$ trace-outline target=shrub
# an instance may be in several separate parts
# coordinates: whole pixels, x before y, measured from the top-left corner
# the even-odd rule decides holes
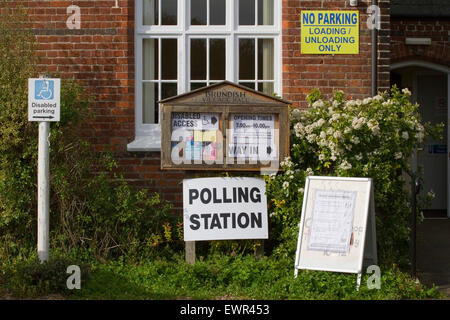
[[[30,258],[25,260],[21,259],[12,264],[6,266],[5,279],[0,282],[4,288],[8,288],[9,293],[17,297],[32,297],[53,294],[68,294],[72,292],[66,286],[68,276],[67,269],[70,265],[75,265],[80,266],[81,286],[90,278],[91,270],[90,266],[84,263],[82,264],[77,260],[71,259],[66,257],[58,256],[51,257],[47,262],[41,263],[35,255]]]
[[[172,230],[180,229],[175,218],[169,212],[171,207],[157,195],[151,195],[144,190],[138,190],[126,182],[121,175],[111,154],[95,152],[90,143],[81,137],[91,119],[89,109],[92,99],[80,85],[70,79],[63,79],[61,85],[61,121],[50,124],[50,248],[59,248],[65,252],[79,249],[98,258],[125,256],[135,257],[141,254],[147,256],[159,248],[167,249],[167,244],[175,244],[178,232],[172,235]],[[12,10],[3,9],[0,24],[0,123],[0,222],[0,259],[17,259],[34,251],[36,242],[37,182],[37,148],[38,124],[27,120],[27,88],[28,78],[37,77],[34,35],[27,29],[28,17],[19,7]]]
[[[385,93],[367,99],[345,101],[343,92],[338,90],[330,101],[323,100],[320,91],[314,90],[308,96],[311,108],[306,110],[293,109],[291,115],[291,156],[282,161],[283,173],[275,176],[267,176],[272,234],[283,244],[276,249],[280,252],[292,254],[295,250],[306,176],[311,175],[359,177],[371,177],[374,181],[376,213],[377,240],[380,260],[386,263],[396,262],[404,266],[407,260],[409,232],[408,227],[411,210],[409,206],[410,194],[404,174],[413,175],[408,160],[411,156],[415,146],[421,142],[426,134],[437,135],[442,127],[433,128],[427,124],[425,128],[421,123],[417,105],[411,104],[410,93],[406,88],[401,91],[394,86],[389,94]]]

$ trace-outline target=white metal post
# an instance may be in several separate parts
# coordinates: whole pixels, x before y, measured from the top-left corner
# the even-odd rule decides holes
[[[38,155],[38,224],[37,228],[38,232],[38,241],[37,246],[39,259],[41,262],[48,261],[49,257],[49,182],[49,167],[50,123],[48,122],[39,122],[39,132]]]

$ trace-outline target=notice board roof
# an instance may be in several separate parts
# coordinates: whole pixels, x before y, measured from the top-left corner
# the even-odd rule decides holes
[[[182,94],[165,99],[158,102],[159,103],[167,105],[197,105],[200,103],[210,105],[280,105],[289,105],[293,103],[273,96],[271,96],[244,86],[227,81],[223,81],[218,83],[217,83]]]

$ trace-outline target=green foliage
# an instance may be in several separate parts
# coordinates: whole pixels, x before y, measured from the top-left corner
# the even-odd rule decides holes
[[[214,254],[192,265],[185,264],[183,255],[176,255],[169,260],[159,259],[134,265],[115,262],[94,266],[91,279],[85,283],[81,290],[74,292],[71,298],[87,299],[175,299],[179,298],[194,299],[353,299],[411,299],[442,298],[437,288],[428,289],[394,267],[386,267],[381,269],[381,289],[369,289],[366,284],[369,274],[363,276],[360,290],[356,292],[356,275],[302,270],[294,279],[293,270],[294,263],[293,258],[266,257],[260,260],[252,256]]]
[[[423,141],[425,134],[437,135],[442,131],[442,127],[422,126],[417,106],[411,103],[408,89],[401,91],[394,86],[389,94],[385,93],[367,99],[345,101],[343,92],[338,90],[330,101],[323,100],[319,90],[313,90],[307,98],[311,105],[310,109],[303,111],[293,108],[291,116],[291,156],[280,163],[284,170],[282,174],[266,177],[268,193],[270,204],[271,236],[279,241],[275,252],[284,255],[293,255],[295,251],[306,175],[366,177],[370,177],[374,180],[378,251],[381,262],[389,264],[395,263],[404,266],[408,263],[407,257],[409,232],[408,228],[410,211],[409,202],[411,198],[406,177],[413,174],[409,162],[415,146]]]
[[[2,266],[2,277],[0,277],[0,285],[7,289],[8,293],[16,297],[30,297],[43,296],[53,294],[62,294],[67,295],[71,293],[66,284],[67,278],[71,275],[66,273],[68,266],[73,265],[80,266],[81,286],[90,278],[90,266],[77,260],[65,257],[59,255],[51,257],[49,261],[41,263],[35,255],[28,259],[17,259],[14,263]]]

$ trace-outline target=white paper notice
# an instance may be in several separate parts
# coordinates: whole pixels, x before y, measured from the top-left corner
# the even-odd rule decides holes
[[[233,158],[243,158],[255,160],[273,160],[277,155],[275,140],[275,116],[271,114],[256,115],[250,114],[236,114],[231,115],[230,132],[231,139],[228,145],[228,157]]]
[[[325,190],[315,190],[315,195],[314,200],[310,232],[307,249],[309,250],[322,251],[344,253],[348,253],[349,251],[352,232],[355,203],[357,191]]]

